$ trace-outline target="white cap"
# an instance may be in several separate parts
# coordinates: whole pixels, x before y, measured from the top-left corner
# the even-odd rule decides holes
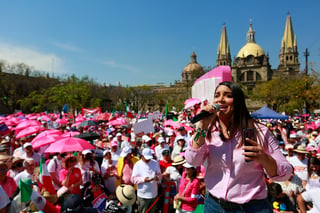
[[[186,162],[186,163],[183,164],[183,167],[188,168],[193,168],[195,167],[190,164]]]
[[[145,135],[143,135],[142,138],[143,142],[147,142],[151,140],[152,140],[149,136]]]
[[[117,133],[116,136],[116,137],[121,136],[123,135],[121,133]]]
[[[120,155],[120,157],[125,157],[132,152],[131,149],[131,147],[127,146],[125,146],[122,151]]]
[[[28,148],[26,147],[32,146],[32,144],[28,142],[24,144],[23,147],[24,148]]]
[[[104,157],[107,153],[111,153],[111,150],[109,149],[107,149],[103,151],[103,155]]]
[[[163,137],[159,137],[158,140],[159,143],[166,142]]]
[[[142,156],[147,160],[149,160],[153,158],[152,152],[150,148],[144,148],[142,151]]]
[[[176,141],[182,140],[186,141],[185,137],[182,136],[180,135],[176,137]]]
[[[82,151],[82,155],[92,154],[92,151],[89,149]]]

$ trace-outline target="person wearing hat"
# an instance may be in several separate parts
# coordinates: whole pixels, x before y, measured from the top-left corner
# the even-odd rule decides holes
[[[308,158],[306,158],[306,154],[308,154],[307,150],[306,152],[306,147],[303,145],[298,145],[296,149],[294,149],[294,151],[296,154],[296,155],[289,159],[290,164],[293,166],[295,174],[299,177],[302,181],[303,186],[305,187],[307,182],[308,176],[307,168],[308,166]]]
[[[176,203],[177,201],[181,202],[181,210],[188,212],[191,212],[195,210],[198,204],[197,198],[200,191],[200,185],[199,180],[195,177],[197,177],[197,171],[195,167],[190,164],[186,162],[186,163],[182,164],[185,169],[185,170],[182,174],[178,192],[174,199]],[[179,212],[179,209],[178,211],[175,212]]]
[[[116,133],[114,140],[116,140],[118,145],[118,149],[121,149],[122,145],[122,135],[119,131],[118,133]]]
[[[35,169],[35,163],[33,159],[31,158],[25,158],[23,162],[24,171],[21,172],[14,177],[14,179],[17,185],[19,185],[21,179],[30,178],[28,179],[33,179],[33,177]]]
[[[21,158],[26,159],[26,158],[30,158],[34,159],[35,163],[35,167],[40,166],[40,163],[41,155],[35,152],[34,151],[31,143],[27,142],[28,143],[24,143],[23,148],[25,152],[21,155]]]
[[[101,175],[103,180],[104,186],[108,192],[109,193],[113,194],[115,193],[117,177],[118,176],[116,167],[118,163],[112,160],[111,151],[110,149],[106,149],[103,154],[104,154],[104,158],[103,162],[101,166]]]
[[[287,152],[287,154],[286,158],[289,162],[290,158],[292,158],[294,156],[294,152],[293,149],[294,151],[294,146],[291,144],[287,144],[286,143],[285,148]]]
[[[79,168],[75,167],[77,164],[77,159],[74,155],[69,155],[63,159],[62,164],[63,168],[60,172],[59,176],[59,180],[62,186],[62,187],[66,187],[71,194],[76,194],[81,195],[80,185],[83,183],[82,178],[81,170]]]
[[[18,174],[24,170],[23,163],[24,159],[20,158],[18,158],[14,157],[12,161],[11,169],[8,171],[8,175],[13,178]]]
[[[122,184],[118,186],[116,190],[116,196],[118,200],[119,200],[122,205],[127,207],[131,206],[135,203],[136,199],[136,195],[134,187],[132,185]]]
[[[177,136],[181,136],[186,140],[184,141],[188,141],[190,138],[188,135],[186,130],[185,127],[182,126],[178,128],[177,131]],[[178,144],[178,140],[177,138],[179,137],[176,137],[174,141],[173,148],[177,146]]]
[[[178,192],[178,188],[180,184],[181,177],[183,170],[183,165],[186,161],[185,160],[182,156],[179,155],[174,158],[172,163],[171,166],[167,167],[164,173],[163,174],[163,178],[168,180],[166,181],[169,181],[170,180],[175,182],[177,187],[176,189]]]
[[[149,209],[156,199],[158,195],[158,183],[161,179],[162,176],[159,164],[155,159],[154,161],[152,152],[150,148],[144,148],[142,151],[142,155],[141,159],[134,165],[131,180],[135,184],[137,184],[138,208],[138,213],[145,213]],[[154,213],[156,209],[154,205],[149,212]]]
[[[176,137],[177,145],[175,147],[174,146],[171,154],[171,158],[174,159],[177,155],[181,155],[179,154],[185,152],[186,146],[186,138],[180,135]]]
[[[113,139],[110,144],[111,146],[111,152],[112,160],[116,163],[117,163],[119,158],[120,158],[121,150],[117,147],[119,147],[118,144],[118,142],[114,139]]]
[[[157,140],[159,144],[159,146],[158,144],[155,148],[155,153],[157,160],[162,160],[162,152],[164,149],[168,149],[169,151],[169,145],[168,145],[163,137],[158,137]]]
[[[130,147],[125,147],[122,151],[117,165],[118,175],[119,177],[117,185],[121,184],[134,185],[131,180],[132,173],[133,171],[133,167],[140,159],[132,154],[132,148]]]
[[[81,171],[83,184],[82,183],[82,187],[85,187],[87,183],[88,185],[91,183],[93,174],[100,174],[100,169],[99,165],[95,159],[94,160],[94,155],[92,150],[88,149],[87,150],[83,150],[80,159],[79,167]]]

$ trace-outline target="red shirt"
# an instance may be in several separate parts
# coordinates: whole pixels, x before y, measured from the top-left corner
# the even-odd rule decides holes
[[[160,160],[159,163],[162,174],[166,169],[167,167],[171,166],[171,165],[173,161],[171,159],[167,162],[163,160]]]
[[[70,175],[68,185],[66,185],[66,187],[70,188],[72,184],[74,184],[79,181],[79,178],[82,178],[80,169],[75,167],[73,170],[72,174]],[[64,181],[67,175],[68,171],[67,169],[63,169],[60,171],[59,178],[60,183],[62,183],[62,181]],[[81,196],[81,193],[80,186],[79,186],[75,188],[69,193],[73,194],[77,194]]]

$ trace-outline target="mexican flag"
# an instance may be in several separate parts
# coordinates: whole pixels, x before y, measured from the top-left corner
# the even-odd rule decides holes
[[[25,179],[21,179],[19,185],[21,192],[21,202],[26,202],[30,200],[34,203],[38,210],[39,210],[45,213],[57,213],[59,212],[55,206],[35,191],[32,189],[32,185],[31,179],[27,178]]]
[[[53,185],[51,176],[48,171],[47,166],[45,163],[43,156],[41,156],[40,165],[40,171],[39,178],[40,182],[47,191],[51,194],[56,194],[56,191]]]
[[[133,116],[127,103],[128,102],[125,102],[126,108],[126,116],[129,118],[133,118]]]

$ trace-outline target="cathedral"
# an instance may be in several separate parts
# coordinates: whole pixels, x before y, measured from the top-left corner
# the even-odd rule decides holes
[[[238,82],[248,94],[254,88],[256,83],[268,81],[275,77],[286,77],[298,75],[300,74],[300,64],[298,60],[298,51],[296,37],[293,30],[291,16],[287,15],[283,36],[281,42],[279,58],[279,64],[277,69],[271,69],[271,66],[269,62],[269,56],[256,41],[255,34],[252,23],[249,24],[249,28],[246,35],[246,43],[239,51],[236,56],[232,61],[230,50],[230,46],[228,40],[226,26],[223,26],[217,52],[216,66],[223,65],[230,65],[232,72],[232,78],[234,82]],[[182,73],[182,81],[185,81],[185,77],[188,72],[191,75],[185,68]],[[198,72],[202,72],[198,63],[197,67]],[[195,57],[195,52],[191,54]],[[192,64],[192,59],[189,65]]]

